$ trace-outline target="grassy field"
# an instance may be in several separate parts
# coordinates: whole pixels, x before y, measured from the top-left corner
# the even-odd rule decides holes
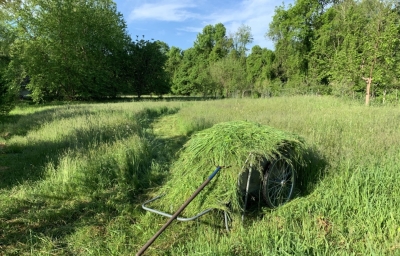
[[[313,156],[308,169],[309,175],[301,178],[301,185],[294,200],[275,210],[262,209],[230,232],[226,232],[217,212],[213,222],[206,216],[190,223],[176,222],[171,225],[146,252],[147,255],[388,255],[400,255],[400,181],[398,177],[400,170],[400,108],[394,107],[366,106],[329,97],[298,96],[263,99],[237,99],[196,102],[135,102],[99,104],[82,104],[38,107],[21,105],[0,122],[0,255],[134,255],[141,247],[168,219],[144,212],[139,205],[154,195],[154,191],[168,180],[170,164],[177,158],[176,153],[193,133],[223,121],[240,120],[254,121],[298,134],[304,138]],[[215,166],[210,166],[211,173]]]

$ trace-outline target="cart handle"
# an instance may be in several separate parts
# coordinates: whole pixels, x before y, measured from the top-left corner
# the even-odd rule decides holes
[[[166,194],[163,194],[144,202],[142,205],[142,208],[147,211],[161,215],[167,217],[171,218],[174,215],[154,209],[151,208],[146,206],[148,204],[164,196]],[[183,222],[186,221],[191,221],[196,219],[200,217],[214,209],[215,208],[211,208],[203,211],[194,216],[189,218],[177,217],[176,219]]]
[[[217,167],[213,173],[205,180],[201,186],[197,188],[190,198],[186,200],[184,204],[177,210],[168,221],[141,249],[137,252],[136,256],[142,255],[144,252],[167,227],[171,224],[173,220],[177,218],[178,216],[186,207],[200,192],[212,179],[222,168],[227,168],[223,166],[217,166]]]

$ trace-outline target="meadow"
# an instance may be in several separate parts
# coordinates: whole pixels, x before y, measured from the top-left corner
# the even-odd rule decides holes
[[[207,215],[193,222],[174,222],[154,243],[147,251],[147,255],[400,255],[400,182],[397,175],[400,171],[400,108],[396,106],[365,106],[361,103],[325,96],[295,96],[261,99],[232,99],[201,101],[135,102],[93,104],[68,104],[53,106],[20,105],[0,122],[0,255],[134,255],[168,219],[143,211],[140,203],[154,196],[154,192],[168,180],[170,167],[177,157],[180,148],[189,140],[191,135],[220,122],[236,120],[248,120],[275,127],[284,131],[295,133],[304,138],[312,157],[294,199],[283,206],[273,210],[264,208],[245,219],[243,223],[227,233],[220,213],[209,213],[216,220],[208,221]],[[211,165],[210,172],[216,167]]]

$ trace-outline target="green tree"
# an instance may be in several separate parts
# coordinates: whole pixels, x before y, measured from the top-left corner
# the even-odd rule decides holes
[[[371,93],[371,87],[373,82],[379,91],[390,85],[393,81],[394,74],[393,70],[398,66],[398,58],[396,55],[396,50],[398,49],[399,37],[399,17],[397,13],[393,11],[392,7],[395,2],[391,1],[365,0],[360,4],[364,14],[368,21],[361,38],[360,39],[364,44],[364,50],[361,54],[361,77],[366,83],[366,90],[365,104],[369,106]]]
[[[27,0],[13,7],[11,11],[14,15],[13,19],[18,30],[18,38],[12,45],[12,58],[8,72],[13,79],[14,85],[19,84],[22,76],[29,75],[31,81],[27,87],[32,91],[32,96],[34,101],[57,99],[91,99],[117,95],[121,90],[119,79],[119,73],[121,58],[128,41],[125,29],[126,27],[121,14],[117,13],[115,3],[110,0],[85,0],[61,1],[39,0]]]
[[[17,90],[9,86],[8,81],[6,74],[6,71],[11,59],[9,46],[15,39],[13,28],[10,24],[10,19],[5,11],[6,4],[5,2],[0,4],[3,7],[0,11],[0,115],[6,114],[13,108],[15,101]]]
[[[172,88],[172,92],[175,94],[184,95],[192,95],[201,93],[205,95],[213,93],[213,84],[209,74],[209,68],[208,70],[209,63],[204,54],[199,54],[198,49],[194,48],[189,48],[183,52],[183,57],[178,69],[176,71]]]
[[[193,84],[193,89],[192,93],[201,93],[204,95],[213,94],[215,90],[215,86],[211,78],[210,80],[209,66],[213,63],[222,59],[227,56],[229,49],[229,42],[226,36],[226,27],[221,23],[219,23],[214,26],[210,25],[205,26],[202,32],[197,35],[197,38],[194,44],[194,48],[196,52],[195,60],[192,67],[190,71],[190,79]]]
[[[203,28],[202,32],[198,34],[193,47],[183,52],[182,58],[178,67],[174,73],[172,92],[176,94],[188,95],[201,93],[204,95],[213,94],[215,91],[215,85],[210,77],[209,68],[210,64],[216,61],[223,59],[229,52],[230,43],[226,36],[226,30],[223,24],[219,23],[214,26],[212,25],[208,25]]]
[[[293,5],[289,5],[287,9],[283,6],[277,7],[272,21],[269,26],[269,30],[267,36],[273,40],[275,44],[275,62],[277,73],[281,81],[286,82],[290,79],[295,81],[297,86],[299,81],[303,80],[308,75],[309,61],[309,54],[312,49],[315,32],[321,27],[321,15],[326,12],[326,7],[336,1],[327,0],[323,1],[319,0],[297,0]]]
[[[245,57],[248,50],[247,45],[252,43],[253,41],[253,36],[251,33],[251,27],[250,27],[246,25],[242,24],[237,30],[236,32],[230,35],[230,37],[232,44],[233,51],[237,53],[238,57]]]
[[[169,76],[171,83],[171,87],[173,88],[177,87],[174,85],[179,82],[176,80],[178,79],[177,72],[182,62],[183,57],[183,53],[181,49],[176,47],[172,46],[169,50],[167,54],[167,60],[165,65],[165,69]]]
[[[268,90],[268,87],[272,82],[275,78],[274,60],[275,56],[273,51],[265,48],[261,48],[259,45],[254,45],[249,55],[246,60],[246,66],[247,82],[252,85],[255,90],[262,92]]]
[[[322,15],[323,24],[317,32],[310,56],[310,74],[319,81],[330,86],[334,94],[341,95],[347,95],[357,92],[365,92],[365,104],[369,105],[372,85],[376,95],[395,85],[398,75],[397,68],[399,61],[397,54],[399,47],[399,15],[393,8],[395,2],[387,1],[369,0],[359,1],[347,0],[334,5]]]
[[[227,38],[226,34],[226,30],[225,26],[221,23],[219,23],[214,26],[214,36],[213,34],[214,41],[213,45],[212,50],[209,56],[209,60],[210,62],[214,62],[219,60],[227,56],[229,52],[229,50],[232,46],[232,44],[231,40]]]
[[[228,55],[229,47],[231,46],[230,42],[226,36],[226,27],[221,23],[219,23],[214,26],[212,25],[208,25],[203,28],[202,32],[198,34],[196,39],[194,43],[194,47],[199,55],[203,55],[207,59],[211,58],[212,61],[215,61],[224,57]]]
[[[160,95],[170,92],[170,77],[165,69],[165,65],[168,58],[167,54],[168,47],[165,43],[158,41],[151,41],[143,39],[138,39],[134,42],[130,43],[128,53],[129,62],[126,75],[127,83],[130,85],[125,92],[132,93],[136,93],[139,99],[144,94],[153,94]]]
[[[225,97],[229,97],[230,93],[238,91],[242,91],[246,89],[247,83],[245,75],[245,70],[239,58],[231,57],[227,57],[211,64],[210,67],[210,73],[213,80],[217,87],[216,89],[224,93]]]

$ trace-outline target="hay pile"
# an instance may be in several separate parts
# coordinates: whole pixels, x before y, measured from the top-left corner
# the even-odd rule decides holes
[[[210,128],[197,133],[187,142],[179,153],[179,157],[172,167],[170,176],[166,184],[156,194],[166,194],[163,198],[155,202],[156,208],[172,213],[180,207],[206,179],[214,171],[216,166],[231,166],[230,168],[222,169],[195,199],[190,203],[181,216],[190,217],[205,209],[212,208],[237,212],[241,207],[241,197],[238,192],[238,178],[239,174],[249,168],[250,164],[260,167],[260,163],[284,157],[290,164],[303,164],[302,156],[304,149],[304,141],[296,135],[278,130],[271,127],[245,121],[234,121],[217,124]],[[262,168],[257,168],[261,176]],[[231,203],[228,210],[227,203]]]

